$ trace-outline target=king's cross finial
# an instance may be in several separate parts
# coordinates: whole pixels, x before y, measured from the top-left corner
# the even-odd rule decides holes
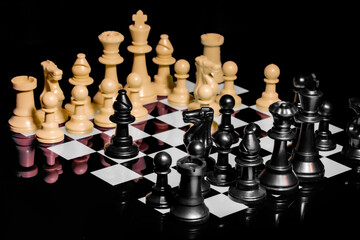
[[[144,15],[142,11],[140,10],[138,10],[136,14],[133,14],[132,19],[134,22],[135,27],[137,27],[142,28],[145,24],[145,23],[147,20],[147,15]]]

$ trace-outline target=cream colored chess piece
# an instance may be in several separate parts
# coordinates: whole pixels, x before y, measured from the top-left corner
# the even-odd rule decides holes
[[[43,68],[44,74],[44,87],[43,91],[40,96],[40,100],[42,97],[46,92],[52,92],[57,96],[58,100],[58,107],[55,113],[55,121],[61,124],[67,121],[69,116],[68,115],[67,111],[63,108],[62,107],[63,100],[65,99],[63,92],[60,87],[59,82],[62,78],[63,72],[62,70],[58,68],[56,64],[49,60],[47,60],[40,63]],[[45,114],[41,109],[38,111],[38,115],[41,121],[44,121]],[[42,104],[41,107],[43,107]],[[41,99],[40,102],[41,104]]]
[[[11,80],[14,90],[16,90],[16,106],[13,111],[13,115],[8,122],[10,126],[10,130],[17,133],[31,133],[36,131],[40,126],[40,121],[36,113],[36,110],[34,102],[34,95],[33,91],[37,86],[37,79],[33,77],[29,76],[17,76]]]
[[[158,96],[168,96],[171,92],[174,86],[173,78],[170,73],[170,65],[174,64],[176,60],[171,56],[174,50],[172,45],[168,37],[169,36],[165,34],[161,34],[159,42],[155,49],[157,54],[157,56],[153,58],[153,62],[158,65],[158,73],[154,77],[154,85],[156,92]]]
[[[105,74],[104,79],[109,78],[115,81],[118,86],[118,90],[124,87],[119,83],[117,73],[117,65],[121,64],[125,60],[120,56],[119,51],[120,44],[124,41],[124,36],[120,33],[116,31],[106,31],[101,33],[98,37],[103,46],[103,55],[99,58],[99,62],[105,65]],[[101,92],[100,85],[99,86],[99,90],[96,94],[93,99],[94,103],[99,107],[103,105],[103,100]]]
[[[216,96],[219,91],[219,87],[215,76],[222,74],[221,65],[215,63],[211,61],[205,56],[201,55],[195,59],[195,63],[197,71],[196,72],[196,82],[194,90],[194,101],[188,105],[188,110],[192,110],[200,108],[200,105],[198,101],[199,97],[199,90],[202,85],[208,85],[212,90],[212,96],[209,105],[214,111],[214,115],[216,116],[220,115],[220,108],[219,104],[215,102]]]
[[[86,59],[86,55],[82,53],[78,53],[80,54],[77,54],[77,58],[72,68],[73,77],[69,79],[69,83],[75,86],[78,85],[82,85],[86,87],[92,84],[95,81],[89,75],[91,71],[91,67]],[[93,117],[95,114],[95,109],[96,107],[91,103],[91,99],[90,96],[87,96],[85,106],[85,112],[88,117]],[[72,115],[74,111],[74,107],[73,98],[71,98],[71,102],[65,105],[65,109],[68,111],[69,115]]]
[[[228,61],[223,64],[224,80],[224,87],[216,98],[216,102],[219,102],[220,98],[224,95],[231,95],[235,99],[235,103],[234,108],[238,108],[241,104],[242,100],[237,94],[234,88],[234,82],[237,78],[236,73],[237,75],[238,68],[235,62],[231,61]]]
[[[213,93],[212,89],[209,85],[203,84],[199,89],[199,98],[198,102],[200,103],[200,108],[203,107],[211,107],[210,104],[212,103]],[[211,134],[215,133],[218,129],[218,125],[216,121],[213,120],[211,127]]]
[[[174,106],[183,107],[184,107],[188,106],[191,101],[193,101],[193,97],[189,92],[189,91],[186,86],[186,81],[189,76],[190,65],[187,60],[181,59],[175,63],[174,67],[175,73],[174,75],[177,79],[176,85],[173,89],[173,91],[169,94],[168,99],[168,103]]]
[[[128,51],[134,54],[133,64],[131,73],[136,73],[140,75],[142,80],[142,84],[139,91],[140,101],[144,104],[150,103],[156,101],[157,97],[155,90],[147,71],[146,58],[145,54],[150,52],[153,49],[147,44],[147,40],[150,30],[150,26],[144,23],[147,21],[147,15],[144,15],[140,9],[137,13],[132,16],[132,19],[135,23],[129,26],[132,39],[132,45],[128,46]],[[127,86],[124,87],[127,89]]]
[[[93,123],[90,121],[85,113],[85,105],[88,94],[88,91],[86,87],[82,85],[76,85],[72,90],[73,104],[74,102],[75,106],[74,112],[71,116],[70,120],[65,124],[66,131],[70,133],[71,134],[80,135],[84,135],[92,132],[93,130]]]
[[[141,76],[139,74],[135,73],[130,73],[127,78],[127,82],[129,95],[132,105],[133,109],[132,107],[131,113],[136,119],[136,121],[141,121],[147,119],[148,113],[147,109],[143,106],[141,102],[139,97],[139,93],[142,82]]]
[[[118,90],[118,86],[117,82],[112,79],[108,78],[106,78],[100,83],[100,88],[102,92],[103,101],[103,105],[100,109],[99,113],[95,115],[94,122],[96,126],[107,128],[112,128],[116,127],[116,124],[111,121],[110,121],[109,117],[114,113],[113,104],[115,98],[116,98]]]
[[[55,113],[57,109],[58,100],[56,95],[52,92],[48,92],[43,95],[42,100],[42,105],[43,105],[42,109],[45,113],[45,118],[41,125],[41,128],[36,131],[36,137],[39,142],[44,143],[56,143],[60,142],[65,139],[64,138],[64,134],[63,130],[59,128],[59,124],[55,121]]]
[[[279,81],[280,70],[277,65],[273,64],[268,64],[264,70],[264,74],[265,76],[264,80],[266,84],[265,90],[262,94],[262,97],[256,100],[256,106],[259,110],[268,111],[268,107],[273,103],[279,101],[278,94],[276,91],[276,85]]]
[[[201,35],[201,42],[204,47],[203,51],[203,55],[207,57],[210,60],[217,64],[222,64],[221,61],[220,47],[224,42],[224,38],[222,35],[215,33],[207,33]],[[223,74],[222,74],[215,76],[217,77],[216,79],[218,83],[224,82],[223,81]]]

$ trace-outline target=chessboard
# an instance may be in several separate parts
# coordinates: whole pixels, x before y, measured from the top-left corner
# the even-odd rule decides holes
[[[129,132],[139,147],[139,154],[135,157],[128,159],[116,159],[106,156],[104,152],[104,146],[115,132],[115,128],[109,129],[95,127],[93,131],[86,135],[73,135],[68,133],[64,126],[65,138],[61,143],[46,145],[37,143],[33,134],[12,134],[14,141],[19,143],[18,139],[23,139],[22,143],[17,145],[18,157],[29,157],[29,153],[35,154],[35,167],[27,168],[29,173],[17,166],[16,170],[17,174],[25,178],[16,178],[14,185],[18,195],[28,199],[25,193],[36,195],[35,199],[43,198],[42,203],[36,202],[35,206],[51,210],[50,218],[62,226],[67,224],[54,220],[57,216],[63,219],[65,212],[71,218],[75,217],[85,222],[79,224],[90,233],[103,234],[95,228],[101,226],[105,228],[108,224],[113,228],[110,232],[119,230],[132,236],[139,236],[149,232],[161,236],[172,236],[172,231],[181,231],[179,236],[203,234],[202,230],[178,226],[168,227],[166,222],[169,217],[169,209],[155,209],[145,203],[145,196],[150,192],[156,180],[153,161],[154,157],[158,152],[165,151],[172,157],[171,171],[168,176],[169,184],[175,191],[180,181],[180,175],[176,170],[176,164],[177,160],[187,155],[183,140],[184,133],[190,126],[182,120],[182,112],[188,108],[171,106],[168,102],[166,97],[162,97],[144,106],[150,111],[146,120],[134,122],[129,127]],[[285,219],[279,218],[289,207],[282,207],[283,201],[278,204],[271,203],[275,219],[263,219],[257,224],[251,215],[259,215],[257,208],[232,201],[227,195],[228,187],[211,186],[210,192],[204,196],[204,201],[210,211],[210,226],[215,224],[216,227],[207,227],[205,231],[206,236],[211,233],[218,234],[228,228],[228,224],[232,225],[239,221],[245,232],[249,230],[292,225],[304,224],[305,220],[312,222],[304,213],[304,209],[297,213],[296,224],[287,222],[285,213]],[[237,93],[242,98],[242,103],[239,108],[235,109],[231,119],[233,126],[239,134],[241,139],[244,127],[249,123],[253,122],[259,125],[263,131],[260,138],[261,149],[260,154],[263,158],[264,163],[270,159],[273,149],[274,141],[267,136],[267,132],[273,125],[273,118],[269,112],[258,110],[255,104],[256,96],[248,90],[238,86],[233,86]],[[331,181],[351,172],[351,166],[342,159],[341,152],[342,146],[346,140],[345,130],[330,123],[330,130],[337,141],[337,147],[331,151],[319,151],[320,158],[325,167],[325,177],[322,183]],[[304,208],[312,198],[312,187],[300,185],[299,205],[292,203],[289,205]],[[235,158],[238,153],[238,144],[234,144],[229,155],[229,163],[235,168]],[[217,158],[217,152],[215,144],[211,150],[210,157]],[[194,83],[187,81],[186,85],[191,93],[194,88]],[[34,216],[49,215],[42,210]],[[315,184],[315,192],[321,192],[319,184]],[[221,115],[213,119],[220,123]],[[49,167],[46,163],[53,161],[53,167]],[[345,180],[343,184],[349,184],[349,180]],[[19,181],[26,185],[18,185]],[[75,230],[78,235],[82,231]],[[24,139],[30,139],[25,144]],[[142,227],[147,232],[141,232]],[[220,90],[224,86],[220,83]],[[53,207],[54,202],[59,205]],[[263,203],[260,208],[265,208]],[[66,205],[70,209],[64,209]],[[29,202],[24,205],[28,206]]]

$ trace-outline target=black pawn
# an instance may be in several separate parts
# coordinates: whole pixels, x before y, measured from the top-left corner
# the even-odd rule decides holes
[[[208,172],[208,165],[206,159],[206,157],[204,157],[206,150],[206,148],[204,144],[199,140],[195,140],[191,142],[190,142],[187,147],[187,151],[189,155],[188,157],[191,158],[200,159],[206,162],[206,172]],[[201,191],[204,196],[210,192],[210,184],[205,178],[205,174],[201,179]]]
[[[115,134],[111,138],[110,143],[106,144],[104,148],[105,154],[110,157],[115,158],[123,159],[130,158],[137,156],[139,151],[137,145],[133,143],[133,140],[129,133],[128,125],[135,121],[135,116],[131,115],[132,105],[126,93],[126,90],[122,89],[118,91],[118,95],[116,100],[113,105],[114,110],[114,114],[110,116],[110,120],[116,124],[116,130]]]
[[[231,132],[223,131],[217,131],[213,136],[213,141],[217,147],[218,153],[217,161],[212,170],[207,173],[207,180],[212,184],[218,186],[228,186],[233,183],[236,179],[236,173],[234,168],[230,165],[228,160],[228,156],[231,151],[231,146],[233,143],[233,136]]]
[[[336,145],[335,140],[330,130],[329,129],[329,122],[331,119],[331,117],[333,109],[332,104],[328,101],[323,101],[319,108],[319,113],[322,118],[319,124],[318,130],[315,131],[315,138],[316,148],[321,151],[329,151],[335,149]]]
[[[203,196],[201,190],[201,181],[206,171],[206,162],[200,158],[188,156],[182,158],[177,161],[177,170],[181,175],[178,194],[174,203],[170,208],[170,214],[176,219],[183,222],[191,223],[195,223],[199,224],[207,221],[209,217],[209,208],[205,205]],[[188,145],[189,151],[194,152],[198,151],[204,148],[202,143],[199,141],[193,141]]]
[[[221,121],[220,125],[218,127],[218,131],[224,131],[229,132],[232,136],[232,141],[233,144],[238,142],[239,140],[239,134],[235,131],[233,126],[231,123],[231,116],[234,112],[233,107],[234,109],[235,103],[235,98],[230,95],[225,95],[220,98],[219,103],[221,109],[220,110],[221,115],[222,113]]]
[[[261,149],[259,140],[256,135],[260,128],[259,126],[254,123],[251,123],[245,127],[244,132],[244,136],[242,140],[239,145],[239,149],[240,155],[235,158],[237,168],[241,170],[241,174],[237,180],[235,185],[230,186],[229,191],[229,197],[234,201],[246,204],[257,204],[261,202],[265,199],[266,195],[266,190],[260,185],[255,173],[255,168],[262,164],[263,160],[259,153]]]
[[[356,98],[350,98],[349,101],[349,107],[355,111],[356,115],[348,124],[346,128],[346,132],[348,136],[349,141],[348,142],[343,148],[342,150],[342,154],[346,160],[347,160],[356,166],[357,166],[356,170],[359,171],[360,167],[360,134],[360,99]]]
[[[293,170],[292,166],[288,160],[286,149],[286,143],[294,138],[295,134],[291,129],[291,120],[298,111],[294,104],[288,102],[280,101],[270,105],[269,110],[274,119],[274,125],[268,132],[268,136],[275,141],[272,155],[270,160],[265,165],[265,169],[260,173],[259,178],[261,185],[266,189],[268,194],[274,195],[283,194],[283,196],[292,194],[296,191],[299,183],[298,179]]]
[[[321,121],[321,117],[318,113],[319,108],[323,94],[318,88],[319,82],[313,74],[306,78],[305,87],[299,91],[299,96],[301,107],[298,113],[295,117],[295,119],[301,122],[300,132],[296,146],[293,152],[293,155],[291,161],[294,170],[301,182],[312,182],[319,181],[323,178],[325,170],[323,164],[320,160],[319,154],[315,142],[315,135],[314,124]]]
[[[164,152],[160,152],[155,155],[154,160],[154,171],[157,175],[156,184],[152,188],[152,192],[146,196],[146,203],[156,208],[162,209],[163,208],[169,208],[171,200],[171,188],[168,182],[168,175],[171,171],[170,168],[172,161],[171,157],[168,153]]]

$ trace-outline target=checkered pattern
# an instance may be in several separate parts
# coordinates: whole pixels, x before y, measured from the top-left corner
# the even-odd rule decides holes
[[[114,133],[115,129],[104,131],[95,128],[93,132],[85,136],[71,135],[65,131],[66,139],[63,143],[48,148],[66,160],[74,160],[89,155],[99,159],[101,164],[92,165],[88,170],[92,175],[113,186],[117,186],[130,181],[145,185],[138,189],[146,189],[139,194],[138,200],[145,203],[145,195],[151,191],[151,187],[156,181],[156,175],[153,171],[153,166],[152,162],[155,154],[161,151],[165,151],[171,155],[172,159],[171,171],[168,177],[169,184],[173,189],[179,185],[180,175],[174,168],[178,159],[187,155],[183,142],[183,135],[190,125],[182,121],[182,111],[187,109],[171,106],[165,98],[149,104],[147,109],[153,109],[148,116],[147,120],[133,123],[129,128],[130,133],[139,146],[140,153],[134,158],[122,160],[110,158],[104,154],[103,146]],[[231,118],[235,129],[241,135],[245,126],[250,122],[254,122],[262,128],[261,147],[261,154],[265,162],[270,159],[273,148],[274,141],[268,137],[266,133],[273,125],[273,119],[268,112],[257,110],[254,104],[256,99],[247,89],[235,86],[236,93],[242,98],[242,105],[235,112]],[[234,202],[227,197],[228,187],[221,187],[211,186],[211,191],[205,198],[205,203],[212,214],[220,218],[224,217],[247,208],[246,205]],[[325,167],[325,177],[329,178],[351,169],[342,162],[340,151],[344,143],[345,135],[343,130],[331,124],[330,129],[339,143],[334,151],[320,152],[321,160]],[[238,144],[233,144],[229,159],[230,165],[235,166],[235,160]],[[215,160],[217,156],[216,147],[213,147],[211,155]],[[194,83],[188,81],[187,86],[191,92],[194,87]],[[168,209],[156,210],[164,214],[169,213]],[[214,120],[220,123],[222,117],[218,116]],[[220,90],[224,86],[220,83]]]

